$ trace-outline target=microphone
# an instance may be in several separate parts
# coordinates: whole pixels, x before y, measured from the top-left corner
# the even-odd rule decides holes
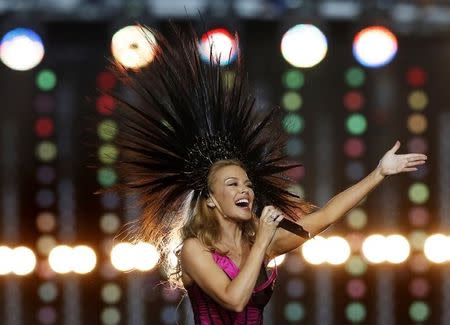
[[[310,239],[311,237],[309,233],[310,232],[305,231],[302,226],[288,219],[284,218],[279,224],[278,226],[294,234],[306,239]]]

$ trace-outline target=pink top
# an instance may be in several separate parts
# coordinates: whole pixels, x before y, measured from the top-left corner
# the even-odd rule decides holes
[[[265,269],[262,265],[261,272],[265,279],[262,284],[257,284],[248,303],[242,312],[234,312],[224,308],[210,297],[195,283],[187,287],[186,289],[192,305],[195,323],[196,325],[225,324],[230,324],[235,325],[246,324],[251,325],[263,323],[263,309],[270,299],[273,291],[273,287],[277,274],[277,268],[273,270],[268,278],[265,272]],[[238,275],[240,270],[230,258],[213,251],[212,255],[215,262],[227,275],[230,279],[234,279]]]

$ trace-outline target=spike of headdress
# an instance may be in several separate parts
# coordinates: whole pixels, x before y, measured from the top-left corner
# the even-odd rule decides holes
[[[246,76],[239,59],[234,70],[234,76],[228,83],[224,82],[225,73],[230,69],[220,65],[211,57],[210,63],[204,63],[199,55],[198,39],[192,27],[182,31],[172,26],[173,37],[170,41],[154,30],[150,30],[155,37],[155,42],[149,41],[155,52],[154,58],[149,66],[138,70],[130,70],[116,64],[115,69],[129,96],[114,96],[120,102],[119,117],[119,143],[122,156],[120,166],[123,187],[137,194],[143,210],[142,218],[151,218],[152,229],[145,229],[149,237],[170,232],[171,227],[182,222],[187,208],[192,208],[201,195],[207,195],[207,181],[208,171],[214,162],[225,159],[235,159],[241,162],[254,186],[255,194],[255,206],[261,209],[264,205],[271,204],[276,206],[292,218],[296,218],[293,209],[293,195],[287,189],[288,181],[281,173],[297,165],[287,164],[282,148],[283,144],[278,125],[274,124],[275,108],[263,115],[256,111],[255,99],[248,89]]]

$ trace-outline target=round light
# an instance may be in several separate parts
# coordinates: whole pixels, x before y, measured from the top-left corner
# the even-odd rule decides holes
[[[374,263],[379,263],[384,262],[386,258],[385,253],[388,251],[389,247],[387,247],[385,237],[379,234],[375,234],[367,237],[364,241],[362,245],[362,252],[364,256],[369,262]]]
[[[18,275],[25,275],[31,273],[35,269],[36,265],[36,258],[34,252],[30,249],[26,247],[21,246],[13,249],[12,254],[12,265],[13,267],[12,272]]]
[[[72,248],[63,244],[52,249],[49,255],[48,259],[50,267],[57,273],[65,274],[71,271],[73,266],[72,259]]]
[[[394,57],[397,51],[397,40],[394,34],[386,28],[381,26],[372,26],[362,30],[355,36],[353,44],[353,54],[356,59],[361,65],[369,67],[380,67],[389,63]]]
[[[5,34],[1,41],[0,50],[0,58],[6,66],[14,70],[24,71],[29,70],[38,65],[44,57],[44,47],[40,36],[30,29],[24,28],[17,28]]]
[[[334,265],[344,264],[349,258],[351,252],[350,247],[348,243],[344,238],[337,236],[332,236],[327,238],[327,244],[328,248],[327,253],[328,253],[327,262]]]
[[[283,35],[281,43],[281,51],[284,58],[287,62],[296,67],[308,68],[316,65],[323,60],[327,52],[327,40],[324,34],[315,26],[308,24],[300,24],[291,28]]]
[[[309,240],[302,245],[301,250],[303,256],[305,260],[309,263],[314,265],[318,265],[323,263],[327,260],[328,255],[327,251],[328,247],[326,239],[320,236],[317,236],[310,240]]]
[[[13,257],[13,253],[12,249],[6,246],[0,246],[0,275],[5,275],[11,272],[12,270],[12,264],[11,262]]]
[[[231,63],[235,60],[237,56],[238,50],[237,44],[235,38],[227,30],[222,28],[218,28],[210,31],[202,35],[201,40],[199,46],[199,51],[202,59],[206,62],[210,62],[210,57],[211,55],[214,63],[218,63],[223,66]]]
[[[96,254],[91,247],[80,245],[73,248],[72,255],[73,267],[73,271],[80,274],[85,274],[92,271],[95,267],[97,260]]]
[[[141,242],[133,246],[132,253],[133,254],[132,258],[134,259],[134,268],[135,268],[141,271],[147,271],[153,269],[159,261],[160,255],[155,246],[148,243]]]
[[[284,261],[286,256],[286,254],[283,254],[274,258],[269,262],[267,266],[271,268],[281,265]]]
[[[449,252],[450,250],[450,239],[446,236],[442,234],[434,234],[429,237],[425,240],[424,247],[424,253],[427,259],[434,263],[443,263],[449,260],[450,256]]]
[[[136,69],[148,65],[153,59],[155,54],[154,49],[156,42],[154,35],[146,28],[138,26],[128,26],[121,29],[114,34],[112,38],[111,47],[112,53],[114,57],[119,63],[128,68]]]
[[[386,236],[386,245],[388,248],[387,253],[386,260],[391,263],[398,264],[403,262],[409,257],[410,251],[410,246],[408,240],[403,236],[394,234]]]
[[[132,256],[133,245],[129,243],[121,243],[116,245],[115,245],[111,251],[111,262],[112,264],[117,270],[122,271],[128,271],[132,269],[133,269],[134,265],[133,264],[133,259],[129,257]]]

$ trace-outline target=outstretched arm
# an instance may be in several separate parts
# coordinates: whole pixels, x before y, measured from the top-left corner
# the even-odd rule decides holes
[[[424,164],[427,158],[426,155],[416,153],[397,155],[396,152],[400,147],[400,143],[398,140],[393,147],[383,156],[378,165],[369,175],[354,185],[333,197],[325,206],[317,211],[302,217],[297,221],[312,237],[317,234],[338,220],[354,207],[368,194],[387,176],[397,174],[403,172],[408,172],[417,170],[416,166]],[[278,228],[274,238],[269,249],[270,256],[274,257],[294,249],[304,243],[307,239],[301,238],[282,229]]]

